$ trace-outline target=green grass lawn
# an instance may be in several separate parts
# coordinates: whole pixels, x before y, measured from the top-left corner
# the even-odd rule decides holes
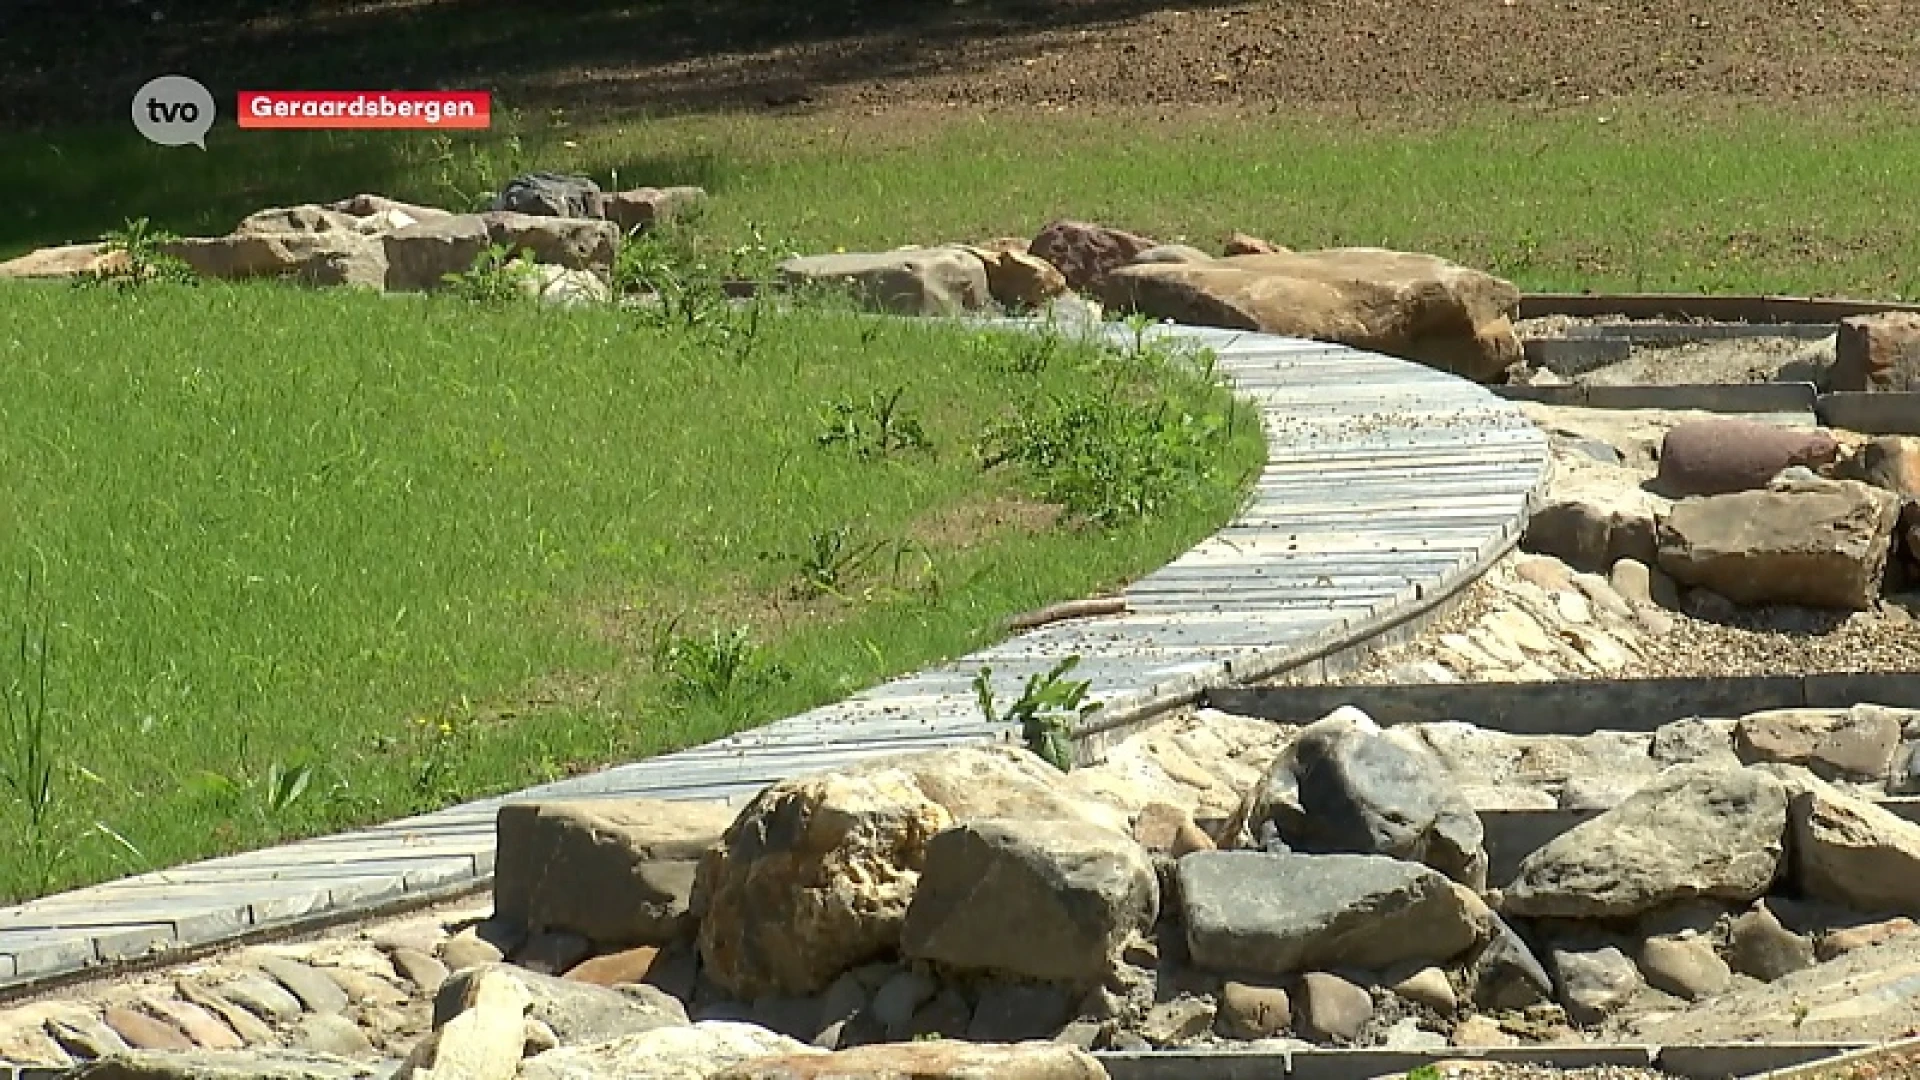
[[[215,130],[208,151],[152,149],[127,132],[0,136],[0,155],[31,189],[64,193],[0,221],[0,253],[93,236],[129,217],[147,215],[178,232],[220,232],[260,206],[329,199],[368,189],[448,206],[471,202],[520,169],[584,170],[605,185],[701,183],[716,196],[707,229],[737,244],[759,231],[809,251],[1031,234],[1055,215],[1082,216],[1210,246],[1235,229],[1296,247],[1373,244],[1433,251],[1497,272],[1532,290],[1770,291],[1885,299],[1920,297],[1920,237],[1904,226],[1908,179],[1920,166],[1920,125],[1899,108],[1618,101],[1561,111],[1454,115],[1414,125],[1368,118],[1172,113],[1165,115],[720,115],[610,122],[583,117],[506,117],[478,138]]]
[[[11,898],[426,809],[665,750],[802,710],[992,640],[1007,615],[1105,587],[1159,565],[1228,518],[1262,452],[1250,414],[1180,366],[903,320],[875,321],[820,307],[688,332],[610,307],[571,311],[261,286],[149,286],[136,290],[0,286],[0,588],[11,629],[0,659],[9,723],[0,769],[15,798],[0,807],[0,893]],[[994,446],[1066,449],[1063,468],[984,467],[975,446],[1014,419],[1027,441],[995,435]],[[1230,425],[1189,437],[1143,426],[1155,401]],[[41,778],[52,783],[38,827],[29,820]],[[1145,516],[1125,514],[1126,495],[1154,495]],[[886,437],[875,420],[898,390]]]

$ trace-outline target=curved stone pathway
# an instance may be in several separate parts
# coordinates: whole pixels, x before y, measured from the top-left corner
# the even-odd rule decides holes
[[[1162,327],[1150,332],[1211,348],[1221,373],[1261,408],[1269,458],[1249,504],[1225,529],[1126,590],[1128,613],[1047,625],[956,661],[885,683],[838,703],[697,748],[376,827],[178,867],[0,909],[0,989],[17,988],[135,958],[219,944],[268,931],[312,927],[478,884],[493,871],[494,813],[503,802],[534,798],[639,796],[740,801],[777,779],[890,753],[1017,737],[1017,732],[982,722],[970,683],[977,669],[990,665],[997,699],[1016,699],[1026,679],[1069,654],[1083,657],[1073,677],[1091,680],[1089,699],[1104,706],[1083,727],[1082,749],[1096,752],[1103,739],[1212,687],[1245,682],[1306,664],[1332,665],[1408,631],[1516,543],[1550,468],[1546,436],[1516,408],[1477,385],[1404,361],[1334,345],[1194,327]],[[1132,334],[1107,327],[1117,344]]]

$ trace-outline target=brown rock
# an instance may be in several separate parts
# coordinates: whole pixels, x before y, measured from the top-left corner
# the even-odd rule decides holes
[[[1031,1042],[1015,1044],[986,1044],[939,1040],[908,1043],[870,1045],[828,1054],[783,1055],[746,1060],[732,1066],[709,1080],[1105,1080],[1106,1072],[1089,1053],[1059,1042]]]
[[[157,1050],[195,1050],[195,1043],[176,1027],[151,1015],[123,1005],[108,1006],[103,1015],[103,1021],[130,1046],[136,1049]]]
[[[1644,941],[1636,961],[1645,981],[1654,988],[1687,1000],[1697,1000],[1720,993],[1727,988],[1732,974],[1728,965],[1719,957],[1708,939],[1701,937],[1679,937],[1657,936]]]
[[[1211,838],[1199,829],[1188,812],[1171,804],[1156,802],[1149,804],[1141,810],[1135,822],[1133,835],[1136,842],[1150,851],[1170,853],[1177,857],[1199,850],[1213,850],[1215,846]]]
[[[124,252],[107,252],[100,242],[41,248],[10,260],[0,261],[0,279],[73,278],[101,272],[123,271],[130,265]]]
[[[1831,376],[1831,389],[1835,391],[1895,391],[1920,389],[1920,314],[1909,312],[1887,312],[1846,318],[1840,322],[1836,345],[1836,357]]]
[[[1744,764],[1769,762],[1804,766],[1825,779],[1877,780],[1885,778],[1903,732],[1900,714],[1874,705],[1861,705],[1848,709],[1795,708],[1767,710],[1740,717],[1734,728],[1734,748]]]
[[[466,273],[490,243],[487,225],[476,215],[462,214],[429,219],[383,235],[380,240],[387,262],[386,287],[392,291],[431,291],[446,288],[446,275]]]
[[[1626,491],[1601,494],[1589,493],[1547,500],[1530,516],[1522,541],[1525,551],[1552,556],[1582,571],[1602,572],[1625,559],[1649,564],[1657,557],[1656,520],[1653,506],[1640,492]],[[1566,588],[1571,586],[1570,576],[1565,583],[1544,588]]]
[[[901,928],[932,837],[958,821],[991,817],[1102,822],[1093,809],[1065,794],[1057,771],[1023,749],[995,747],[953,749],[881,759],[838,771],[784,781],[767,788],[746,807],[701,865],[695,890],[700,951],[708,976],[739,997],[816,994],[843,972],[898,948]]]
[[[1300,1025],[1303,1036],[1317,1040],[1346,1043],[1356,1039],[1373,1015],[1373,1001],[1366,990],[1340,977],[1324,972],[1310,972],[1302,977],[1300,992]]]
[[[1222,246],[1224,256],[1285,254],[1289,250],[1245,233],[1236,232],[1229,235]]]
[[[452,936],[442,945],[440,958],[450,971],[456,972],[469,968],[501,961],[504,957],[504,952],[498,945],[483,938],[473,928],[469,927]]]
[[[530,252],[536,262],[605,273],[610,271],[620,238],[620,229],[613,223],[602,219],[552,217],[501,210],[478,214],[490,243]]]
[[[397,212],[420,222],[448,218],[456,215],[447,210],[399,201],[375,194],[363,193],[325,205],[325,209],[342,212],[361,218]]]
[[[1083,222],[1060,220],[1047,225],[1029,245],[1028,253],[1046,261],[1060,270],[1070,288],[1082,291],[1097,287],[1109,273],[1130,263],[1143,252],[1158,245],[1155,241],[1132,233]]]
[[[1836,470],[1836,477],[1861,481],[1894,493],[1909,501],[1920,498],[1920,437],[1882,436],[1864,444]]]
[[[1897,496],[1858,482],[1819,480],[1790,491],[1753,491],[1681,500],[1659,526],[1659,566],[1682,584],[1708,589],[1736,603],[1750,605],[1788,604],[1863,611],[1877,603],[1899,508]]]
[[[980,247],[966,247],[967,251],[979,259],[985,268],[989,293],[994,301],[1012,310],[1025,310],[1037,308],[1067,291],[1067,282],[1060,270],[1044,260],[1021,251],[1003,251]]]
[[[1809,941],[1787,929],[1762,901],[1734,920],[1729,930],[1728,953],[1731,967],[1742,974],[1768,983],[1812,966],[1815,962],[1813,947]]]
[[[650,946],[641,946],[622,951],[593,957],[568,970],[565,977],[570,980],[611,987],[623,984],[644,982],[659,954],[660,949]]]
[[[180,980],[174,988],[185,1001],[199,1006],[218,1016],[227,1024],[249,1045],[259,1047],[278,1046],[279,1040],[273,1029],[252,1011],[229,1000],[224,996],[189,980]]]
[[[1715,418],[1681,422],[1667,432],[1661,446],[1656,484],[1662,494],[1675,498],[1763,489],[1781,470],[1797,465],[1815,468],[1831,464],[1838,457],[1839,445],[1825,430],[1796,429],[1736,418]]]
[[[1216,1020],[1216,1030],[1225,1037],[1248,1040],[1271,1038],[1283,1035],[1291,1028],[1291,1004],[1287,991],[1278,987],[1228,981],[1222,988]]]
[[[1490,1017],[1482,1015],[1472,1015],[1463,1019],[1455,1026],[1451,1038],[1453,1045],[1464,1048],[1488,1048],[1517,1046],[1520,1040],[1502,1028],[1499,1023]]]
[[[185,238],[160,245],[164,253],[180,259],[203,277],[227,280],[262,278],[284,278],[315,286],[350,286],[385,289],[390,269],[381,239],[349,230],[328,231],[236,234],[212,238]]]
[[[392,950],[391,960],[396,970],[410,981],[421,991],[427,994],[435,993],[450,974],[448,966],[435,957],[411,947],[403,946]]]
[[[1236,256],[1201,265],[1136,265],[1114,270],[1105,280],[1102,295],[1110,307],[1198,325],[1251,330],[1329,341],[1409,359],[1473,379],[1495,382],[1522,354],[1511,320],[1518,309],[1519,292],[1511,283],[1433,256],[1364,247],[1284,254]]]
[[[418,1045],[393,1080],[426,1074],[436,1077],[459,1077],[463,1080],[511,1080],[516,1075],[526,1042],[527,1012],[535,1000],[525,984],[501,968],[482,969],[466,984],[458,1012]]]
[[[615,223],[623,233],[632,233],[637,229],[642,231],[670,223],[698,210],[707,201],[707,193],[701,188],[693,186],[676,186],[667,188],[640,188],[608,194],[603,197],[603,211],[607,219]]]
[[[233,230],[237,235],[275,235],[289,233],[359,232],[359,219],[353,215],[317,205],[308,204],[294,207],[265,209],[246,216]]]
[[[1918,929],[1914,921],[1904,916],[1891,919],[1838,929],[1821,936],[1816,945],[1816,958],[1823,963],[1837,958],[1859,949],[1882,944],[1895,938],[1913,933]]]
[[[1843,793],[1804,770],[1788,766],[1760,766],[1782,778],[1791,794],[1789,816],[1794,882],[1808,898],[1830,901],[1856,910],[1920,914],[1920,827],[1874,804]]]

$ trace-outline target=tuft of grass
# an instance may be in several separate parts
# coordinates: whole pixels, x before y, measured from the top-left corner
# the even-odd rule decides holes
[[[1121,358],[1070,343],[1043,370],[1017,375],[979,362],[980,334],[947,324],[856,317],[833,307],[766,308],[753,347],[610,304],[558,312],[535,305],[209,282],[196,289],[85,290],[18,284],[0,288],[0,448],[10,470],[0,501],[0,564],[34,568],[35,609],[57,613],[45,698],[37,697],[40,630],[10,669],[19,734],[5,751],[15,826],[0,831],[0,895],[8,899],[430,809],[676,748],[801,711],[991,642],[1008,615],[1105,588],[1160,564],[1228,518],[1263,453],[1254,424],[1217,449],[1206,479],[1141,519],[1034,529],[986,524],[963,543],[911,544],[917,528],[993,498],[1033,500],[1042,485],[1022,467],[985,471],[968,454],[892,454],[883,467],[818,447],[815,405],[904,388],[929,443],[964,447],[1028,402],[1105,391]],[[827,539],[809,569],[855,585],[830,604],[789,608],[798,562],[764,553],[796,552],[820,522],[859,524],[838,548]],[[1129,396],[1227,400],[1191,371],[1129,374]],[[659,651],[648,627],[673,626]],[[861,563],[866,537],[887,543]]]

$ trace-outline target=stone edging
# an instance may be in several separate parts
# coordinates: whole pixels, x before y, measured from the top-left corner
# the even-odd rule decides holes
[[[996,696],[1016,698],[1025,679],[1072,653],[1085,661],[1075,673],[1104,706],[1086,727],[1083,752],[1092,758],[1116,735],[1213,688],[1304,667],[1338,671],[1364,651],[1410,635],[1518,540],[1551,470],[1547,439],[1518,409],[1476,385],[1409,362],[1329,344],[1193,327],[1161,327],[1151,332],[1214,350],[1220,372],[1260,407],[1270,452],[1251,501],[1227,527],[1127,589],[1128,613],[1052,624],[787,720],[692,749],[384,825],[178,867],[0,909],[0,995],[15,996],[133,966],[164,964],[248,939],[287,936],[398,909],[422,906],[486,885],[492,875],[494,815],[508,800],[635,797],[740,802],[775,780],[897,753],[1014,738],[1018,733],[983,721],[972,698],[972,674],[991,665]],[[1002,320],[1002,327],[1037,329],[1035,321]],[[1132,339],[1118,327],[1107,327],[1113,341]]]

